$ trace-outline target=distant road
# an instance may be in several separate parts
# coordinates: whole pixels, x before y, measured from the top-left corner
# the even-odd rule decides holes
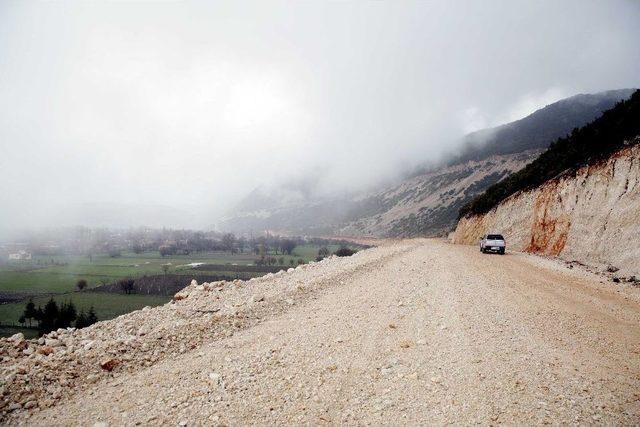
[[[557,262],[523,254],[483,255],[475,247],[457,246],[436,240],[389,241],[349,259],[336,259],[219,293],[216,298],[194,291],[174,306],[150,310],[140,322],[167,322],[162,336],[150,332],[138,340],[160,349],[172,328],[189,330],[201,321],[179,313],[207,302],[230,312],[242,324],[226,337],[181,336],[184,352],[172,351],[147,368],[133,348],[128,361],[93,384],[78,380],[77,390],[66,394],[52,407],[12,419],[37,425],[70,424],[91,425],[102,420],[111,425],[142,423],[175,425],[314,424],[522,424],[636,424],[640,422],[640,289],[612,283],[577,269],[569,269]],[[118,319],[98,325],[105,329],[117,329],[125,320]],[[236,307],[231,301],[251,301]]]

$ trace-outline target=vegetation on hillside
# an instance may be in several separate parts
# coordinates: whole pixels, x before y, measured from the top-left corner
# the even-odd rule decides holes
[[[605,111],[615,106],[617,102],[629,98],[634,89],[621,89],[591,94],[583,94],[570,97],[556,102],[538,110],[522,119],[493,128],[485,129],[470,134],[465,137],[466,144],[462,152],[452,160],[452,164],[472,160],[480,160],[493,155],[519,153],[527,150],[548,148],[550,143],[569,134],[574,127],[580,127],[586,125],[596,119]]]
[[[357,251],[348,247],[344,246],[341,246],[334,254],[339,257],[345,257],[350,256],[356,253]]]
[[[530,190],[564,173],[573,173],[582,166],[593,164],[608,157],[640,134],[640,89],[627,100],[619,102],[616,106],[605,112],[602,116],[591,123],[579,129],[574,129],[570,136],[558,139],[541,155],[533,162],[518,172],[511,175],[502,181],[488,188],[485,192],[462,207],[459,213],[459,218],[464,216],[484,214],[496,206],[502,201],[516,192]]]

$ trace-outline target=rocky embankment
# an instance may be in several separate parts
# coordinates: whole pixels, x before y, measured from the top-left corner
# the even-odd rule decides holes
[[[577,261],[594,266],[620,270],[618,274],[625,277],[640,276],[640,246],[637,241],[640,234],[640,147],[637,136],[633,144],[617,152],[605,161],[579,169],[576,173],[558,177],[533,190],[517,193],[505,200],[486,214],[467,217],[461,219],[453,235],[453,242],[464,244],[477,244],[480,236],[488,232],[499,232],[505,235],[509,249],[562,257],[567,260]]]
[[[416,239],[383,242],[352,257],[336,258],[249,282],[194,284],[177,294],[173,302],[161,307],[140,311],[78,331],[57,331],[40,341],[2,340],[2,424],[110,426],[161,425],[199,426],[204,425],[515,425],[570,424],[635,425],[640,417],[637,395],[640,384],[640,329],[639,289],[626,284],[613,285],[579,267],[569,269],[563,262],[515,252],[503,257],[481,255],[474,247],[449,244],[441,240]]]
[[[2,380],[0,387],[0,420],[25,419],[30,413],[53,406],[62,399],[100,382],[159,363],[167,357],[185,353],[199,347],[204,343],[226,338],[238,331],[259,323],[263,319],[283,312],[304,300],[312,293],[329,286],[341,284],[353,272],[372,262],[379,262],[408,248],[391,245],[374,252],[363,251],[347,258],[330,257],[322,261],[300,266],[246,281],[224,281],[198,284],[195,280],[187,287],[176,294],[172,301],[163,306],[143,309],[79,330],[72,328],[54,331],[36,340],[25,340],[21,333],[7,339],[0,339],[0,373]]]

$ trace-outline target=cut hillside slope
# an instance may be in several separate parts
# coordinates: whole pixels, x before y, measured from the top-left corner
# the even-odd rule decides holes
[[[441,166],[417,171],[396,182],[375,190],[353,195],[319,196],[314,193],[312,185],[289,185],[274,189],[260,188],[249,195],[219,225],[221,229],[240,232],[265,230],[299,234],[333,234],[357,236],[442,236],[454,228],[460,207],[501,179],[520,169],[535,158],[556,139],[567,135],[574,129],[592,121],[617,102],[630,96],[633,90],[625,89],[592,94],[577,95],[549,105],[520,120],[497,127],[476,132],[466,136],[461,143],[462,154],[453,154]]]
[[[484,233],[497,232],[506,235],[509,248],[550,255],[557,255],[589,264],[611,264],[629,274],[636,275],[640,273],[640,248],[637,244],[637,238],[640,234],[640,91],[636,91],[629,99],[621,102],[590,124],[573,131],[569,137],[560,139],[534,161],[523,169],[491,187],[463,208],[453,238],[456,243],[475,244]]]
[[[557,256],[601,267],[611,265],[621,269],[620,275],[640,275],[640,246],[638,242],[640,231],[640,138],[636,137],[633,145],[620,150],[604,161],[580,168],[575,174],[566,174],[548,181],[534,189],[517,193],[508,198],[485,214],[466,216],[460,220],[453,236],[454,243],[477,244],[479,237],[488,232],[499,232],[505,235],[509,249]]]
[[[508,177],[501,182],[492,186],[461,209],[460,216],[484,214],[508,197],[513,194],[535,188],[545,182],[562,174],[572,173],[582,166],[589,165],[608,158],[612,154],[630,143],[640,134],[640,89],[628,99],[620,102],[597,119],[581,128],[575,128],[568,137],[559,138],[540,156],[520,171]]]

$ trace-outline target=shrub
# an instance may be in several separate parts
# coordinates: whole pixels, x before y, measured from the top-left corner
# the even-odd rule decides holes
[[[113,258],[116,258],[121,256],[121,253],[119,249],[113,248],[108,251],[108,255]]]
[[[159,247],[159,252],[162,257],[170,255],[175,255],[177,251],[177,248],[173,245],[163,245]]]
[[[85,314],[83,310],[81,310],[76,319],[75,323],[75,327],[79,329],[90,326],[98,321],[98,319],[95,313],[93,306],[91,306],[88,314]]]
[[[84,327],[88,326],[88,322],[85,313],[81,310],[76,319],[75,323],[75,327],[78,329],[84,328]]]
[[[87,288],[87,282],[85,279],[81,279],[77,281],[76,286],[79,291],[82,291]]]
[[[125,294],[129,294],[133,293],[134,289],[135,280],[133,279],[128,278],[126,279],[122,279],[118,281],[118,284],[121,289]]]
[[[325,245],[318,250],[318,253],[317,260],[321,260],[326,257],[329,256],[330,252],[328,248]]]
[[[352,249],[345,246],[341,246],[334,254],[337,256],[342,257],[350,256],[356,253],[357,251]]]
[[[91,306],[87,315],[87,319],[88,325],[86,326],[89,326],[97,322],[98,320],[98,318],[96,314],[93,306]]]

